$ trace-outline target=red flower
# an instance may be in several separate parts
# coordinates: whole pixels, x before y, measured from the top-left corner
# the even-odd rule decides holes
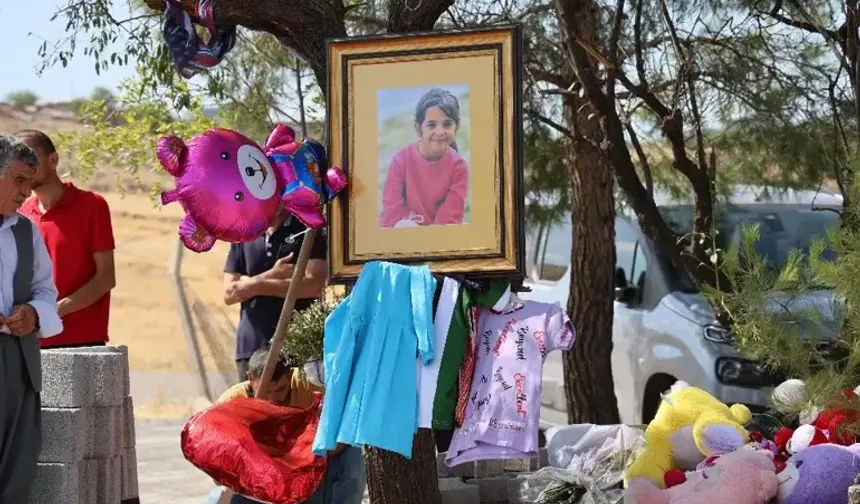
[[[672,469],[664,473],[664,483],[666,488],[670,488],[681,484],[686,481],[686,476],[684,472],[678,469]]]
[[[774,434],[773,439],[777,446],[780,452],[786,451],[786,447],[792,436],[794,432],[793,430],[787,427],[783,427]]]

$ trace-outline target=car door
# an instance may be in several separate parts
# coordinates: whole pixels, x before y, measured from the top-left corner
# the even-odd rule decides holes
[[[633,423],[634,416],[635,382],[635,358],[633,354],[635,347],[635,327],[637,316],[635,309],[627,303],[615,299],[614,304],[613,331],[612,335],[613,347],[611,359],[614,387],[622,422]],[[616,267],[615,283],[616,289],[625,289],[632,284],[634,262],[638,234],[631,222],[625,218],[616,218],[615,243],[616,252],[615,269]]]

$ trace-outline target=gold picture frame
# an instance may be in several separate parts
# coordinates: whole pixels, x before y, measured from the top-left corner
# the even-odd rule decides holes
[[[329,282],[336,284],[354,283],[365,262],[380,260],[409,264],[428,264],[435,273],[523,278],[525,274],[522,137],[522,32],[518,25],[465,30],[328,40],[327,116],[330,164],[344,168],[350,183],[328,206]]]

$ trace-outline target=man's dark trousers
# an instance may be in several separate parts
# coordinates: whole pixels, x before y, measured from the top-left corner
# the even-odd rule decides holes
[[[0,333],[0,504],[27,504],[30,500],[39,453],[41,449],[41,358],[37,332],[21,337]],[[14,280],[14,305],[24,304],[30,301],[34,257],[32,236],[33,228],[29,220],[20,216],[13,229],[17,246],[18,258]]]

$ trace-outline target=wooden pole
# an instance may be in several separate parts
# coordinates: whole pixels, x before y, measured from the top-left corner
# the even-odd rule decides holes
[[[282,350],[287,328],[291,322],[296,300],[298,299],[299,286],[305,274],[306,269],[318,231],[310,228],[305,234],[285,301],[282,308],[260,382],[259,388],[255,393],[256,397],[265,399],[276,364]]]
[[[275,330],[259,387],[255,392],[255,397],[265,399],[274,370],[282,350],[287,328],[291,322],[293,312],[298,295],[300,283],[305,274],[306,269],[318,231],[310,228],[305,234],[284,304]],[[219,504],[228,504],[235,493],[226,488],[219,500]]]

